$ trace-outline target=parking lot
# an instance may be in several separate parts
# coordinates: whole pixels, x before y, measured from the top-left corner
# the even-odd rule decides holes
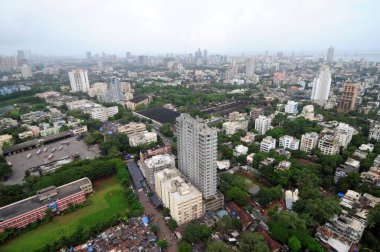
[[[71,137],[54,143],[44,145],[38,148],[26,151],[6,157],[7,162],[11,163],[12,167],[13,173],[4,184],[22,184],[25,175],[25,171],[33,167],[37,167],[51,162],[59,160],[65,157],[71,156],[77,154],[79,155],[80,159],[92,159],[100,155],[99,147],[93,146],[88,147],[82,140],[78,141],[75,137]],[[36,153],[40,151],[39,155]]]

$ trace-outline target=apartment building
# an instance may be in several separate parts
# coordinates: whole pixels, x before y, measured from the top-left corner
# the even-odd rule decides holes
[[[347,112],[351,111],[355,109],[356,101],[359,89],[359,85],[351,82],[346,82],[343,88],[343,92],[340,97],[337,109],[338,112]]]
[[[150,158],[140,163],[140,169],[146,180],[149,186],[153,189],[154,187],[154,173],[165,169],[171,169],[175,168],[175,158],[173,155],[167,154],[163,154],[165,155],[157,155]]]
[[[378,142],[380,141],[380,122],[376,122],[370,129],[369,131],[369,135],[368,140],[374,139],[375,140]]]
[[[271,137],[272,136],[268,136],[266,137],[261,141],[260,146],[260,151],[264,152],[268,152],[272,149],[275,149],[276,147],[276,139]]]
[[[247,132],[248,128],[248,120],[243,120],[241,121],[236,121],[230,122],[230,121],[222,123],[222,129],[225,131],[226,135],[230,135],[229,136],[234,134],[240,130]]]
[[[271,127],[271,118],[264,116],[260,115],[255,121],[255,127],[256,131],[260,134],[265,134]]]
[[[279,147],[281,147],[285,149],[296,150],[298,150],[299,149],[300,141],[297,139],[293,137],[288,135],[285,135],[279,138]]]
[[[287,113],[295,115],[298,113],[298,102],[292,101],[290,99],[287,103],[287,105],[285,107],[285,113]]]
[[[304,134],[303,134],[301,138],[301,142],[300,149],[301,150],[309,154],[310,154],[313,149],[317,147],[318,143],[319,136],[317,133],[313,132],[308,132]]]
[[[319,140],[318,147],[323,155],[338,155],[340,150],[340,144],[338,140],[334,135],[330,135],[326,134]]]
[[[185,178],[181,175],[180,171],[174,168],[175,169],[166,169],[159,171],[154,174],[155,186],[155,191],[165,207],[169,208],[172,218],[176,220],[179,225],[181,225],[189,222],[192,220],[197,219],[203,216],[203,208],[202,193],[195,187],[191,183],[187,182]]]
[[[129,135],[129,144],[134,147],[157,142],[157,133],[155,132],[144,131],[135,133]]]

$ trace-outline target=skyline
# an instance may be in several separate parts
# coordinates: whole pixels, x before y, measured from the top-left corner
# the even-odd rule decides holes
[[[105,1],[47,1],[43,0],[30,2],[26,1],[12,1],[0,0],[1,5],[0,14],[0,42],[1,46],[0,54],[12,55],[19,49],[26,49],[38,54],[73,56],[83,56],[85,51],[123,55],[127,50],[135,54],[145,54],[152,55],[170,53],[192,53],[198,48],[206,48],[211,53],[235,54],[274,51],[325,54],[328,47],[333,46],[337,54],[345,52],[380,52],[380,35],[375,34],[376,27],[380,22],[380,17],[374,12],[380,7],[380,3],[372,0],[358,1],[311,1],[305,2],[300,0],[282,1],[275,0],[267,1],[235,1],[232,6],[229,1],[183,1],[179,2],[171,0],[159,1],[146,0],[134,1],[115,1],[110,4]]]

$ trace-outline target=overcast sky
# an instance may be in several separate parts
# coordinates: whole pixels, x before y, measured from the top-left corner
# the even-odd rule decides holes
[[[380,0],[231,0],[39,0],[0,0],[0,54],[15,54],[18,49],[28,49],[33,53],[56,55],[83,56],[85,51],[90,51],[94,54],[103,52],[122,55],[128,50],[134,54],[181,53],[192,52],[199,47],[209,49],[209,54],[218,53],[239,54],[281,50],[287,52],[325,52],[331,44],[338,51],[380,51]]]

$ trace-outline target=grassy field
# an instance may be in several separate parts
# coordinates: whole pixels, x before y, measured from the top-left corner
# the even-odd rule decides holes
[[[111,217],[115,213],[123,211],[128,207],[122,192],[122,187],[118,182],[116,176],[108,179],[103,180],[99,183],[94,185],[95,193],[89,197],[91,204],[72,213],[56,217],[52,222],[42,225],[37,228],[22,235],[9,242],[0,248],[0,252],[8,252],[33,251],[41,247],[46,243],[59,239],[60,236],[70,234],[79,226],[85,227],[93,224],[97,222]]]

